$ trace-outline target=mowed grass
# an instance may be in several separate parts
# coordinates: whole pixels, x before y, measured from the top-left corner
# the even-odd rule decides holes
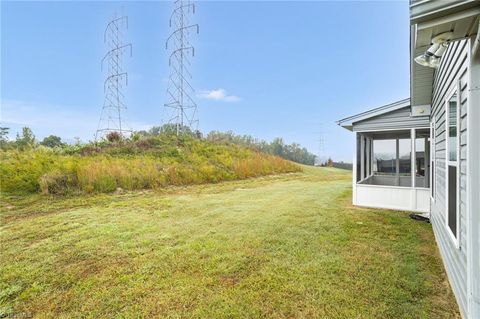
[[[40,318],[351,318],[454,318],[459,316],[435,243],[430,224],[410,220],[407,213],[351,207],[351,175],[346,171],[324,168],[305,168],[305,172],[217,184],[167,189],[161,192],[151,191],[63,198],[56,198],[37,195],[24,198],[11,198],[2,201],[0,292],[1,311],[4,315],[25,314]]]

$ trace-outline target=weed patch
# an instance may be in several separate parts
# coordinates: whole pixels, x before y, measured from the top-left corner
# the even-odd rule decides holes
[[[24,150],[12,149],[0,151],[1,192],[8,194],[27,194],[39,192],[45,194],[62,195],[76,191],[87,193],[110,193],[120,188],[126,190],[149,189],[159,189],[170,185],[177,186],[220,182],[268,175],[301,171],[300,166],[280,158],[240,146],[229,144],[220,144],[197,139],[172,140],[156,138],[152,138],[127,144],[109,145],[102,147],[87,146],[75,153],[69,154],[42,147]]]

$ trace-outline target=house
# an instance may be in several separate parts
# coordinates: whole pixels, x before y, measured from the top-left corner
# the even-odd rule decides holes
[[[410,0],[410,23],[411,27],[410,48],[411,81],[410,98],[364,112],[338,121],[339,125],[354,132],[356,149],[353,168],[353,205],[412,211],[421,213],[430,219],[449,280],[464,318],[480,318],[480,39],[480,1],[472,0]]]

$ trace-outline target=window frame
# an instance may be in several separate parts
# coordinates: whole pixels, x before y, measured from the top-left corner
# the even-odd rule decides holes
[[[437,187],[433,184],[437,181],[434,175],[436,170],[436,117],[437,116],[433,115],[432,120],[430,124],[430,198],[435,204],[436,200],[436,193]]]
[[[446,145],[445,152],[445,190],[446,188],[445,197],[445,225],[448,233],[456,248],[460,248],[459,242],[460,232],[460,198],[459,194],[460,188],[460,176],[459,172],[460,160],[460,107],[460,85],[457,84],[447,96],[445,100],[445,141]],[[449,191],[450,193],[449,184],[449,166],[455,166],[456,174],[456,208],[456,237],[449,226]],[[449,123],[450,109],[449,103],[456,92],[456,133],[456,161],[450,161]]]

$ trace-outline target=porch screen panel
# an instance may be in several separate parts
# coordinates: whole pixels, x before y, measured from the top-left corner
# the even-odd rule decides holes
[[[367,158],[368,149],[367,140],[364,136],[363,138],[364,144],[363,142],[364,147],[363,151],[364,157],[363,156],[364,162],[363,161],[364,169],[364,176],[363,174],[362,178],[366,178],[368,176],[368,172],[367,167],[368,167]]]
[[[430,159],[426,157],[430,152],[430,143],[428,142],[428,138],[430,135],[430,129],[417,129],[415,139],[415,181],[416,179],[415,187],[419,187],[428,188],[430,183],[430,177],[429,179],[430,171]]]
[[[411,176],[411,153],[412,155],[411,146],[411,140],[409,139],[399,139],[399,171],[401,176]]]
[[[361,147],[360,138],[361,140],[360,134],[357,133],[356,136],[356,180],[358,183],[361,179]]]
[[[396,175],[396,139],[386,139],[384,140],[374,140],[373,142],[374,146],[373,147],[374,153],[373,170],[375,174],[382,175]]]
[[[373,177],[370,183],[375,185],[412,187],[411,170],[412,165],[411,160],[412,156],[410,131],[402,130],[397,131],[376,132],[373,136]]]

